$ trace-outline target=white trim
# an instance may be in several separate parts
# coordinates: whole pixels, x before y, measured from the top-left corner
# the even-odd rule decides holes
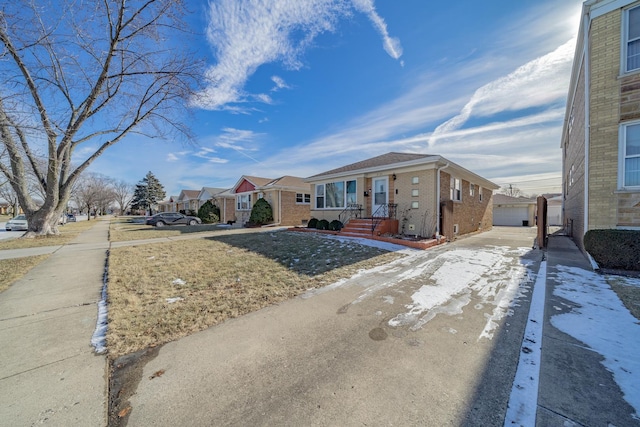
[[[619,129],[618,133],[619,137],[618,152],[618,170],[617,191],[623,191],[628,190],[632,192],[640,190],[640,185],[630,186],[625,186],[625,175],[626,157],[627,128],[631,126],[640,126],[640,120],[636,120],[634,121],[625,122],[619,124]]]

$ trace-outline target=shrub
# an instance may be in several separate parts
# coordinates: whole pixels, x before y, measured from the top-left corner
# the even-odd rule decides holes
[[[307,227],[310,228],[315,228],[317,227],[318,219],[314,218],[311,218],[308,222]]]
[[[268,201],[263,198],[256,201],[252,208],[249,220],[249,223],[259,225],[263,225],[273,221],[273,213],[272,208]]]
[[[316,229],[321,230],[327,230],[329,227],[329,223],[327,220],[323,219],[321,220],[319,220],[316,225]]]
[[[339,231],[342,229],[343,225],[339,220],[333,220],[329,225],[328,229],[334,231]]]
[[[202,221],[203,223],[208,224],[215,223],[219,222],[220,218],[220,209],[210,201],[206,201],[200,208],[197,215]]]
[[[584,239],[585,250],[591,255],[601,268],[629,270],[640,271],[640,231],[634,230],[624,230],[603,229],[599,230],[591,230],[586,233]]]

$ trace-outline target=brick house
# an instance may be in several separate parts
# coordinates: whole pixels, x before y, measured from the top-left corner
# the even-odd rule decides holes
[[[385,222],[372,221],[372,232],[413,235],[428,237],[438,234],[451,239],[455,236],[492,228],[492,193],[500,186],[438,155],[403,153],[391,152],[315,175],[306,179],[311,185],[311,217],[331,221],[337,219],[344,223],[353,222],[352,218],[385,218]]]
[[[236,220],[235,209],[235,196],[231,193],[230,189],[209,187],[202,187],[198,196],[198,208],[208,201],[212,201],[212,203],[220,209],[220,222],[225,223]]]
[[[563,226],[583,251],[583,238],[586,232],[593,229],[640,228],[640,101],[640,1],[622,0],[591,0],[584,3],[571,77],[561,144],[563,160]]]
[[[241,224],[248,223],[253,205],[259,198],[263,198],[269,202],[273,210],[274,224],[278,225],[293,226],[299,225],[310,218],[310,185],[301,178],[290,176],[285,176],[275,179],[247,176],[242,176],[236,184],[229,192],[236,197],[235,211],[236,221]]]
[[[198,202],[199,204],[198,196],[200,192],[199,190],[181,190],[181,191],[176,203],[176,207],[178,212],[183,211],[189,214],[189,210],[197,213],[199,207]]]

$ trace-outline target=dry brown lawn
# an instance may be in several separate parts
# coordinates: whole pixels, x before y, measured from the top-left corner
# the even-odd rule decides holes
[[[83,221],[67,223],[66,225],[58,227],[59,235],[54,235],[31,238],[19,238],[0,240],[0,250],[22,249],[26,248],[52,246],[59,246],[68,243],[76,237],[82,232],[92,227],[96,224],[95,220]]]
[[[111,251],[109,265],[109,327],[107,335],[109,354],[113,358],[152,346],[160,345],[227,320],[297,296],[309,289],[320,287],[351,276],[360,269],[387,263],[401,255],[351,242],[344,242],[308,233],[274,232],[231,234],[215,237],[118,248]]]
[[[9,288],[11,284],[25,275],[29,270],[37,265],[50,255],[41,255],[39,256],[35,256],[0,260],[0,292],[2,292]]]
[[[640,287],[631,285],[623,277],[611,276],[608,281],[612,288],[627,308],[636,319],[640,320]]]
[[[143,221],[145,217],[118,217],[113,219],[110,228],[110,240],[114,242],[151,239],[156,238],[160,238],[175,237],[186,234],[207,232],[220,230],[219,224],[203,224],[195,226],[167,226],[159,228],[132,221]]]

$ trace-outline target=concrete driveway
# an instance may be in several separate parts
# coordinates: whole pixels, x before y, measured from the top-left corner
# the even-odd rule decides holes
[[[198,426],[223,425],[502,425],[507,407],[529,305],[530,294],[543,252],[532,249],[535,228],[497,228],[426,251],[401,250],[407,257],[339,283],[205,330],[147,353],[144,363],[114,372],[114,380],[129,397],[127,417],[129,425],[187,425]]]

